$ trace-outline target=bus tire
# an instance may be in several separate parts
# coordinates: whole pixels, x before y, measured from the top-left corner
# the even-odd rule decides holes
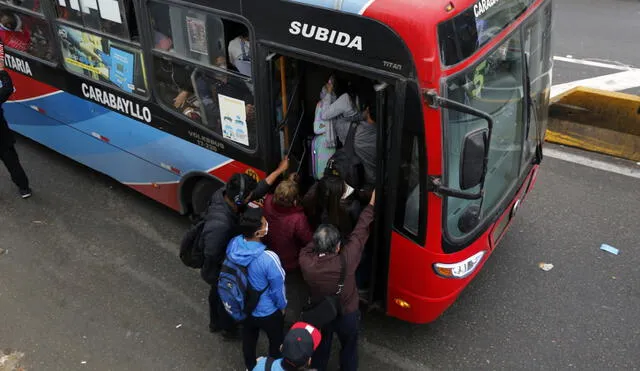
[[[208,207],[211,197],[217,189],[221,188],[221,184],[212,179],[202,178],[194,185],[191,194],[191,212],[194,217],[202,217],[206,211]]]

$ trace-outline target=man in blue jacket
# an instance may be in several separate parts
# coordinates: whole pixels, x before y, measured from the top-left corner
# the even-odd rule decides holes
[[[255,291],[262,292],[255,310],[245,319],[242,330],[243,352],[246,369],[251,370],[256,366],[256,348],[260,330],[266,331],[269,341],[269,356],[273,358],[281,358],[280,346],[283,342],[284,314],[287,304],[284,285],[285,277],[285,272],[278,257],[274,252],[266,250],[266,246],[260,241],[268,232],[268,223],[264,217],[262,208],[249,208],[241,217],[239,223],[239,229],[242,234],[232,239],[227,249],[227,259],[239,265],[247,267],[249,284]]]

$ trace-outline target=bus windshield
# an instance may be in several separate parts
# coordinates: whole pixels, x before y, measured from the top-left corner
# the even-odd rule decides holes
[[[462,217],[467,209],[474,207],[481,218],[490,214],[506,194],[511,193],[520,174],[522,143],[525,127],[523,116],[524,103],[523,68],[522,52],[520,44],[520,33],[516,32],[481,61],[468,69],[446,80],[445,89],[448,98],[488,113],[495,119],[489,149],[488,167],[484,188],[484,200],[466,200],[449,196],[446,206],[447,214],[446,228],[451,238],[463,238],[470,230],[466,227]],[[475,131],[488,128],[486,121],[464,113],[448,110],[444,117],[445,122],[444,126],[446,155],[446,178],[448,187],[459,189],[460,181],[461,148],[467,135]],[[479,192],[479,186],[468,191]],[[476,210],[481,205],[482,210]]]
[[[466,59],[496,36],[500,32],[514,21],[532,4],[533,0],[500,1],[496,0],[480,0],[472,6],[453,18],[440,24],[438,30],[441,57],[443,64],[449,66],[460,62]]]

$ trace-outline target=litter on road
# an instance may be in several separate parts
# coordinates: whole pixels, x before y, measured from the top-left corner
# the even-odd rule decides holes
[[[618,249],[607,244],[602,244],[600,248],[601,250],[606,251],[612,254],[617,255],[619,254],[619,250]]]
[[[543,270],[544,271],[551,271],[549,270],[553,269],[554,265],[550,263],[546,263],[542,262],[538,264],[539,268]]]
[[[13,352],[9,351],[4,354],[6,352],[0,352],[1,357],[0,358],[0,371],[18,371],[24,369],[20,365],[20,360],[24,357],[24,353],[17,352]]]

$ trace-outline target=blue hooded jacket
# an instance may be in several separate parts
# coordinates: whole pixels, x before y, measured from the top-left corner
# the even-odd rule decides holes
[[[255,317],[265,317],[271,315],[277,310],[282,310],[286,308],[287,302],[284,283],[285,281],[285,272],[276,253],[266,250],[266,246],[262,242],[246,241],[242,235],[233,238],[230,242],[227,249],[227,257],[234,262],[240,265],[248,267],[248,279],[253,288],[259,291],[267,289],[261,296],[257,306],[252,315]]]

